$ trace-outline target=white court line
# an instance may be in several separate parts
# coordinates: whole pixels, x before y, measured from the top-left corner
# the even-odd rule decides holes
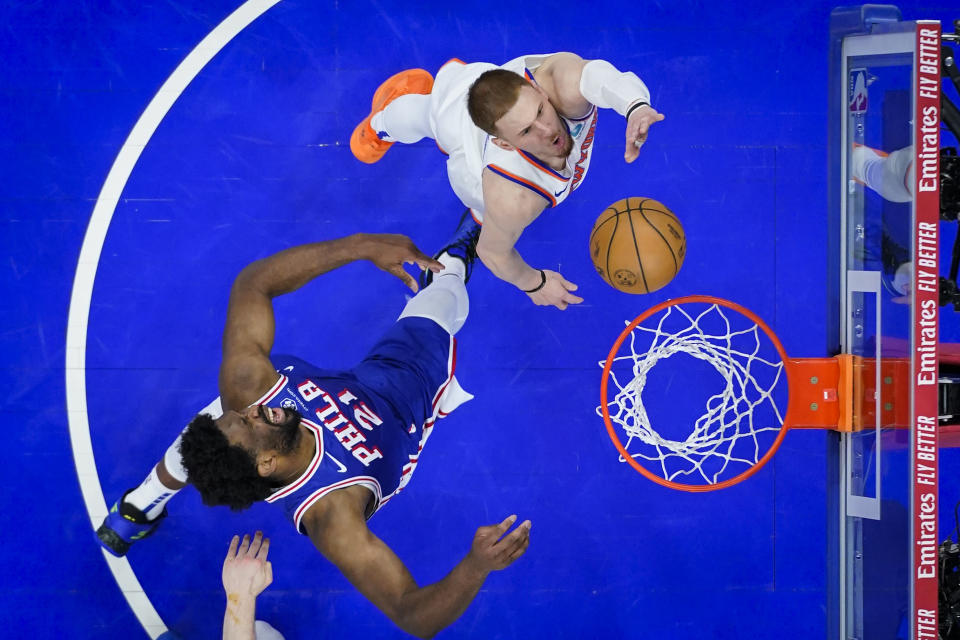
[[[187,87],[211,59],[239,33],[280,0],[247,0],[206,36],[176,68],[144,110],[116,157],[95,204],[80,252],[72,293],[67,327],[65,368],[67,415],[74,459],[83,497],[93,528],[97,528],[108,512],[93,454],[87,412],[85,374],[85,350],[92,292],[103,243],[117,204],[132,171],[145,147],[169,110]],[[166,627],[146,595],[126,558],[116,558],[104,551],[103,555],[129,605],[149,636],[154,639],[166,631]]]

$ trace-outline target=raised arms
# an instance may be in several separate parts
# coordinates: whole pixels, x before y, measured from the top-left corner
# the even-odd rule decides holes
[[[545,283],[539,271],[526,263],[514,246],[522,231],[546,208],[543,199],[536,194],[505,180],[486,169],[483,175],[484,198],[487,209],[477,248],[478,255],[487,267],[498,277],[527,292],[536,305],[552,305],[564,310],[569,304],[581,303],[583,299],[573,294],[578,286],[567,281],[557,272],[544,269]],[[543,282],[543,286],[530,294],[530,292]]]
[[[422,253],[407,236],[387,234],[355,234],[344,238],[293,247],[252,263],[242,270],[236,279],[231,290],[223,339],[223,358],[221,363],[219,384],[225,410],[245,407],[262,395],[276,380],[277,376],[269,359],[275,332],[272,298],[295,290],[322,274],[359,259],[369,260],[381,269],[398,277],[416,292],[416,282],[403,268],[404,263],[415,263],[421,267],[439,271],[443,266]]]
[[[639,149],[646,140],[651,125],[666,118],[650,105],[651,100],[649,90],[639,77],[632,72],[621,72],[605,60],[585,60],[576,54],[564,52],[548,57],[537,72],[536,77],[552,97],[558,110],[565,115],[576,117],[586,112],[590,104],[603,108],[613,109],[627,120],[624,161],[631,163],[638,157]]]

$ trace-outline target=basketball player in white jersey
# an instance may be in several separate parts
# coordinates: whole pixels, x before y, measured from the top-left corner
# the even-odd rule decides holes
[[[587,61],[572,53],[521,56],[500,67],[486,63],[466,64],[454,58],[440,69],[435,80],[423,69],[406,70],[385,81],[374,95],[372,112],[357,126],[351,138],[351,150],[358,159],[369,164],[378,161],[394,142],[411,143],[431,137],[448,157],[447,170],[452,189],[482,226],[477,252],[482,261],[498,277],[525,292],[536,305],[552,305],[562,309],[583,300],[573,293],[578,288],[556,271],[530,266],[514,247],[523,230],[547,208],[557,206],[579,186],[590,165],[598,108],[610,108],[626,118],[625,162],[634,162],[651,126],[665,117],[650,106],[650,91],[634,73],[620,71],[604,60]]]

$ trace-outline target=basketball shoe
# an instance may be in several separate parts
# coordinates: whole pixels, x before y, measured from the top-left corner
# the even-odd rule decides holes
[[[424,69],[409,69],[393,75],[380,85],[373,96],[371,111],[355,128],[350,139],[350,147],[354,156],[363,163],[371,164],[380,160],[393,143],[382,139],[387,133],[374,131],[370,124],[373,115],[381,111],[391,102],[402,95],[413,94],[429,94],[432,90],[433,76]]]
[[[124,498],[131,492],[127,491],[111,508],[106,518],[96,532],[97,537],[101,545],[114,556],[121,557],[125,555],[133,543],[153,534],[160,523],[167,515],[167,508],[163,509],[159,516],[151,520],[140,510],[125,502]]]
[[[447,244],[435,254],[434,258],[437,259],[444,253],[461,260],[465,266],[465,273],[464,282],[469,281],[472,273],[472,266],[477,257],[476,247],[478,242],[482,226],[474,220],[471,210],[467,208],[462,216],[452,237]],[[429,270],[425,270],[420,273],[419,282],[421,289],[427,286],[432,282],[434,274]]]

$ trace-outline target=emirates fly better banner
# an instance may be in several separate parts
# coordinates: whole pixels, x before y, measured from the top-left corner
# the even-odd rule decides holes
[[[912,356],[913,390],[914,394],[912,436],[913,520],[913,639],[937,639],[938,579],[937,575],[938,541],[937,521],[938,513],[938,343],[939,207],[940,91],[940,22],[918,21],[916,31],[914,165],[914,184],[916,223],[914,230],[913,333],[915,350]]]

